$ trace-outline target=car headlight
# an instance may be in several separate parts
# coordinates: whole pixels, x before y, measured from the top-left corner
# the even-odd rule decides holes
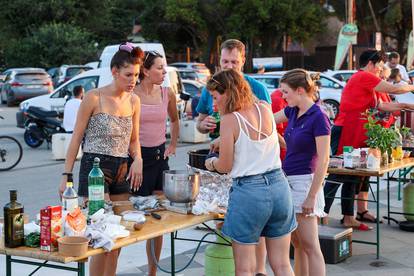
[[[19,107],[20,107],[20,110],[24,112],[25,111],[26,111],[29,105],[29,103],[27,102],[22,102]]]

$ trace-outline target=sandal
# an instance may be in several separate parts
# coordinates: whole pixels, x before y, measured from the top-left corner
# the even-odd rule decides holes
[[[377,218],[372,218],[374,219],[364,216],[370,212],[367,210],[366,210],[362,212],[357,212],[356,220],[363,222],[376,223],[377,223]],[[381,221],[380,219],[379,223],[383,223],[382,219]]]
[[[360,223],[358,226],[356,225],[349,226],[344,224],[344,220],[343,217],[340,221],[340,223],[344,225],[344,226],[348,228],[349,227],[350,227],[354,230],[363,231],[369,231],[373,230],[373,227],[371,227],[363,223]]]

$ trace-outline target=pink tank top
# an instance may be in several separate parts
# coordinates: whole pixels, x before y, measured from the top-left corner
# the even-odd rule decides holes
[[[162,103],[154,105],[141,104],[140,125],[140,140],[141,146],[146,147],[153,147],[158,146],[166,142],[166,122],[168,114],[168,102],[169,104],[168,89],[161,86],[162,99]]]

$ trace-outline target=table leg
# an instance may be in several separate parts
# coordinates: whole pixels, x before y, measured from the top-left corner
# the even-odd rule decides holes
[[[175,274],[175,247],[174,247],[175,245],[175,241],[174,232],[171,232],[171,275],[174,276]]]
[[[390,188],[389,171],[387,174],[387,219],[389,225],[390,223]],[[400,179],[401,175],[400,171],[399,169],[398,176],[399,174],[398,179]]]
[[[78,262],[78,276],[85,276],[85,263],[83,262]]]
[[[11,272],[11,267],[12,265],[11,260],[11,256],[7,255],[6,256],[6,276],[10,276],[12,275]]]
[[[380,179],[378,175],[377,178],[377,203],[377,218],[376,223],[377,229],[376,233],[377,239],[377,259],[379,259],[380,249],[380,227],[379,223],[380,219]]]

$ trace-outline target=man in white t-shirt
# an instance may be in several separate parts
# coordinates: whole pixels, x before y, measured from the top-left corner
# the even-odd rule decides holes
[[[398,68],[401,75],[401,79],[406,82],[409,83],[410,83],[410,79],[405,67],[403,65],[399,64],[400,60],[400,56],[399,53],[395,52],[391,52],[388,57],[388,61],[387,64],[391,69]]]
[[[84,90],[82,86],[75,86],[73,90],[73,96],[75,96],[71,99],[65,104],[63,122],[63,127],[67,133],[71,133],[73,132],[76,121],[77,113],[81,103],[84,92]]]

